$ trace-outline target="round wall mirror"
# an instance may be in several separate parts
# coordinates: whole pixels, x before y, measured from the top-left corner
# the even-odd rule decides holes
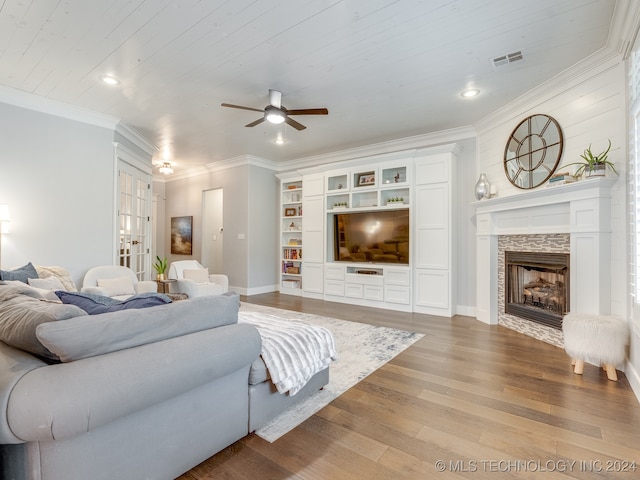
[[[504,155],[504,168],[506,176],[513,185],[522,189],[530,189],[540,186],[548,180],[557,168],[563,151],[563,137],[561,129],[557,121],[549,115],[537,114],[526,118],[514,129],[507,142]]]

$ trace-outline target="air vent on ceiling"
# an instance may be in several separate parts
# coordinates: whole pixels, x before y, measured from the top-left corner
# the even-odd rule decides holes
[[[517,62],[523,62],[524,58],[522,51],[518,51],[508,54],[499,56],[491,59],[491,63],[494,70],[498,70]]]

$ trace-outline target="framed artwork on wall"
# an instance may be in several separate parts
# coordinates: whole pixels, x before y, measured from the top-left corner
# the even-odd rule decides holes
[[[171,253],[174,254],[192,255],[192,216],[183,216],[181,217],[171,217]]]

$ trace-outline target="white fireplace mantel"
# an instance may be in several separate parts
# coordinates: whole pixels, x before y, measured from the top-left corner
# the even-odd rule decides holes
[[[477,319],[490,324],[498,324],[498,236],[511,235],[568,233],[570,237],[570,311],[608,314],[610,309],[610,286],[611,188],[618,178],[590,178],[574,183],[551,187],[543,187],[516,195],[476,201],[476,243],[477,247],[476,289]]]

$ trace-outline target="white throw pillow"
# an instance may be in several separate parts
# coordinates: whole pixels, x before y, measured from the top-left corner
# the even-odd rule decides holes
[[[99,287],[104,288],[108,296],[135,295],[135,288],[132,281],[131,277],[117,277],[119,278],[103,279],[98,279],[97,283]]]
[[[197,283],[209,283],[209,276],[208,267],[203,269],[184,269],[183,274],[184,278],[192,280]]]
[[[46,278],[29,278],[28,281],[29,285],[38,288],[46,290],[65,290],[65,289],[60,279],[54,276]]]

